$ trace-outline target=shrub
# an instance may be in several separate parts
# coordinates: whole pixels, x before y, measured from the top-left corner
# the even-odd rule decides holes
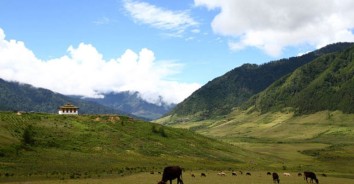
[[[22,141],[24,142],[21,142],[25,145],[34,145],[35,141],[34,138],[34,134],[33,127],[30,125],[26,127],[23,133],[22,138],[23,138]]]

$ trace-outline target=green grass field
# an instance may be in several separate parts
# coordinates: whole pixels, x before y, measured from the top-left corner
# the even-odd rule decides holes
[[[251,176],[242,175],[238,174],[238,176],[231,176],[231,172],[226,172],[227,176],[218,176],[216,171],[185,171],[182,177],[185,184],[223,184],[227,183],[234,184],[256,184],[273,183],[272,177],[266,174],[266,172],[251,172]],[[37,184],[79,184],[140,184],[144,183],[149,184],[157,184],[157,182],[161,180],[161,175],[157,174],[152,174],[146,172],[142,173],[135,174],[119,177],[93,178],[83,179],[76,179],[54,180],[38,180],[40,181],[33,180],[25,182],[23,181],[19,181],[3,182],[10,184],[22,184],[26,183]],[[342,178],[333,177],[329,175],[328,177],[318,176],[319,182],[322,184],[345,184],[354,183],[354,179]],[[302,177],[298,177],[296,173],[291,173],[291,177],[286,177],[281,174],[281,172],[277,172],[280,176],[280,183],[295,184],[303,184],[307,182]],[[206,173],[207,177],[201,177],[200,174],[202,172]],[[191,173],[195,174],[196,177],[191,177]],[[175,184],[178,182],[174,179],[173,184]]]
[[[263,166],[267,165],[270,168],[285,168],[288,170],[314,170],[324,172],[342,172],[354,176],[354,150],[354,114],[344,114],[338,111],[324,111],[309,115],[295,116],[291,111],[275,112],[262,114],[250,111],[236,110],[228,116],[194,122],[187,121],[172,125],[174,127],[189,129],[201,134],[232,144],[249,151],[261,154],[266,157],[272,164],[258,163]]]
[[[44,178],[63,179],[108,177],[149,171],[158,168],[162,168],[167,165],[183,165],[188,169],[223,169],[233,167],[247,168],[249,160],[259,160],[266,161],[265,157],[254,152],[244,150],[236,146],[203,136],[187,130],[161,126],[157,124],[135,120],[124,116],[100,115],[60,116],[61,115],[32,113],[18,115],[12,112],[0,112],[0,181],[21,178],[29,179]]]
[[[18,115],[12,112],[0,112],[0,182],[36,183],[157,183],[161,176],[146,174],[152,170],[159,170],[168,165],[181,165],[187,170],[184,175],[185,183],[268,183],[272,182],[269,176],[263,176],[265,171],[290,172],[295,174],[307,170],[328,174],[329,177],[319,179],[322,183],[353,183],[354,173],[354,115],[349,115],[338,112],[321,112],[311,115],[295,116],[291,113],[283,112],[264,114],[236,111],[227,117],[199,122],[187,122],[176,125],[176,128],[135,120],[129,117],[108,115],[96,115],[62,116],[51,114],[42,114],[34,113]],[[250,171],[255,174],[248,178],[244,176],[233,177],[229,176],[222,178],[215,175],[218,170],[232,170]],[[208,171],[208,179],[198,177],[194,178],[190,177],[191,170]],[[303,179],[294,176],[287,178],[282,177],[282,183],[304,183]]]

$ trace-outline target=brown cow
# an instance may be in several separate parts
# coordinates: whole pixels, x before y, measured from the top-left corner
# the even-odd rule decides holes
[[[273,181],[274,183],[278,183],[279,184],[280,182],[279,175],[277,173],[273,172],[272,175]]]
[[[310,178],[310,183],[313,183],[313,180],[315,180],[316,184],[319,184],[319,182],[317,178],[315,173],[306,171],[304,173],[304,180],[306,180],[308,184],[308,178]]]
[[[162,179],[158,184],[166,184],[167,181],[170,181],[170,184],[172,184],[172,180],[176,179],[177,177],[177,184],[183,184],[182,177],[182,169],[178,166],[169,166],[164,168]]]

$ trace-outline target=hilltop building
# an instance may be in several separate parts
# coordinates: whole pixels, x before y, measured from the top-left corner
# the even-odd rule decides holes
[[[78,115],[78,110],[79,108],[69,103],[68,103],[64,105],[59,107],[58,113],[60,114],[67,115]]]

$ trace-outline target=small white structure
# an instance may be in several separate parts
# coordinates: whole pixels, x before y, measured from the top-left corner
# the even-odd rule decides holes
[[[65,104],[64,106],[60,106],[58,112],[59,114],[68,115],[78,115],[78,110],[79,108],[69,103]]]

